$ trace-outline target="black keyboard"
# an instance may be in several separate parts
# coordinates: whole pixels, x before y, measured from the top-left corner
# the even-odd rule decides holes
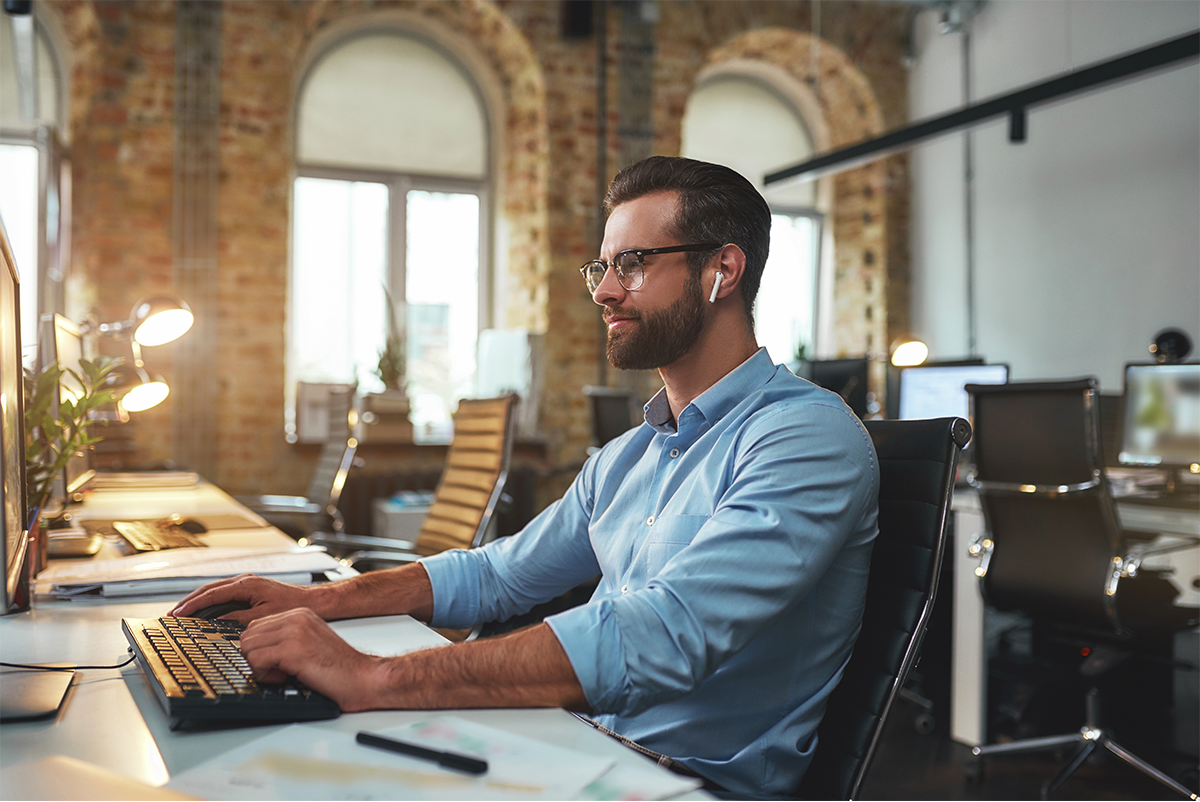
[[[122,629],[137,655],[141,666],[169,718],[175,721],[283,722],[329,719],[339,716],[341,711],[332,699],[308,688],[293,678],[281,684],[259,683],[253,676],[250,666],[239,650],[239,641],[244,625],[234,621],[164,617],[155,619],[122,619]]]
[[[176,525],[145,521],[113,521],[112,526],[134,549],[140,552],[155,551],[164,549],[190,547],[202,547],[208,545],[196,535]]]

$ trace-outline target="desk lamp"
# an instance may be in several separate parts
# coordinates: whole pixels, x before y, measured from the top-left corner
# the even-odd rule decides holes
[[[85,331],[129,339],[134,362],[122,365],[109,376],[106,385],[118,395],[118,417],[127,421],[129,412],[145,411],[159,404],[169,395],[169,387],[160,375],[148,373],[142,360],[141,345],[154,346],[173,341],[190,329],[194,321],[194,316],[187,304],[170,296],[155,296],[135,302],[127,320],[110,323],[90,323],[85,325]]]
[[[154,346],[173,341],[190,329],[195,318],[186,303],[169,296],[156,296],[136,302],[127,320],[110,323],[93,324],[84,328],[112,336],[126,336],[132,331],[132,340],[142,345]]]
[[[890,348],[890,364],[895,367],[909,367],[922,364],[927,358],[929,351],[928,347],[924,342],[912,335],[907,334],[895,339]]]

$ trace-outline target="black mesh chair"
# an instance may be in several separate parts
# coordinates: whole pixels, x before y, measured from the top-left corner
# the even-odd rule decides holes
[[[1003,385],[968,385],[975,427],[975,471],[970,480],[979,493],[987,533],[970,547],[979,559],[983,598],[993,609],[1020,612],[1058,641],[1090,655],[1078,667],[1085,687],[1085,723],[1078,732],[975,747],[976,756],[1077,747],[1061,771],[1042,788],[1045,799],[1099,746],[1186,797],[1197,798],[1179,783],[1118,745],[1101,725],[1100,689],[1107,674],[1154,638],[1197,625],[1197,608],[1174,605],[1179,592],[1162,573],[1142,569],[1141,560],[1155,550],[1151,542],[1129,540],[1122,531],[1104,471],[1097,383],[1093,377],[1073,381],[1012,383]]]
[[[888,715],[917,657],[935,599],[945,540],[945,533],[958,455],[970,438],[970,426],[959,417],[921,420],[872,420],[864,423],[874,443],[880,466],[879,531],[873,550],[862,628],[843,678],[832,694],[818,731],[815,755],[797,791],[799,799],[856,799]]]

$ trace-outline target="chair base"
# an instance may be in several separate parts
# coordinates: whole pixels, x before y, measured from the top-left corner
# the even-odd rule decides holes
[[[1125,762],[1190,800],[1200,799],[1195,793],[1119,745],[1102,729],[1085,726],[1076,734],[1031,738],[1010,743],[981,746],[972,749],[972,754],[978,757],[1002,754],[1049,750],[1076,744],[1078,748],[1058,774],[1041,788],[1041,799],[1048,799],[1092,753],[1098,746],[1102,746]]]

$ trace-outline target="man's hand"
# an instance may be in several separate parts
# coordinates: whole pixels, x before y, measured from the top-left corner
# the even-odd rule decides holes
[[[203,586],[192,592],[179,602],[170,614],[174,616],[186,617],[200,609],[215,604],[232,601],[240,601],[250,604],[250,609],[226,614],[224,618],[246,623],[270,615],[298,608],[310,608],[322,616],[333,611],[324,609],[330,606],[321,597],[328,594],[321,585],[301,586],[287,584],[256,575],[244,574],[240,576],[218,580]]]
[[[344,712],[354,712],[382,707],[387,697],[383,691],[386,681],[385,659],[357,652],[333,631],[316,613],[309,609],[295,609],[255,621],[241,634],[240,647],[260,682],[281,682],[289,676],[295,676],[306,685],[332,698]]]
[[[204,607],[223,602],[240,601],[252,605],[249,610],[225,614],[224,618],[245,623],[292,609],[308,608],[325,620],[383,615],[406,614],[427,622],[432,614],[432,590],[428,575],[419,562],[398,568],[372,572],[341,581],[303,586],[291,585],[250,574],[214,581],[190,593],[177,604],[170,614],[176,616],[187,616]]]

